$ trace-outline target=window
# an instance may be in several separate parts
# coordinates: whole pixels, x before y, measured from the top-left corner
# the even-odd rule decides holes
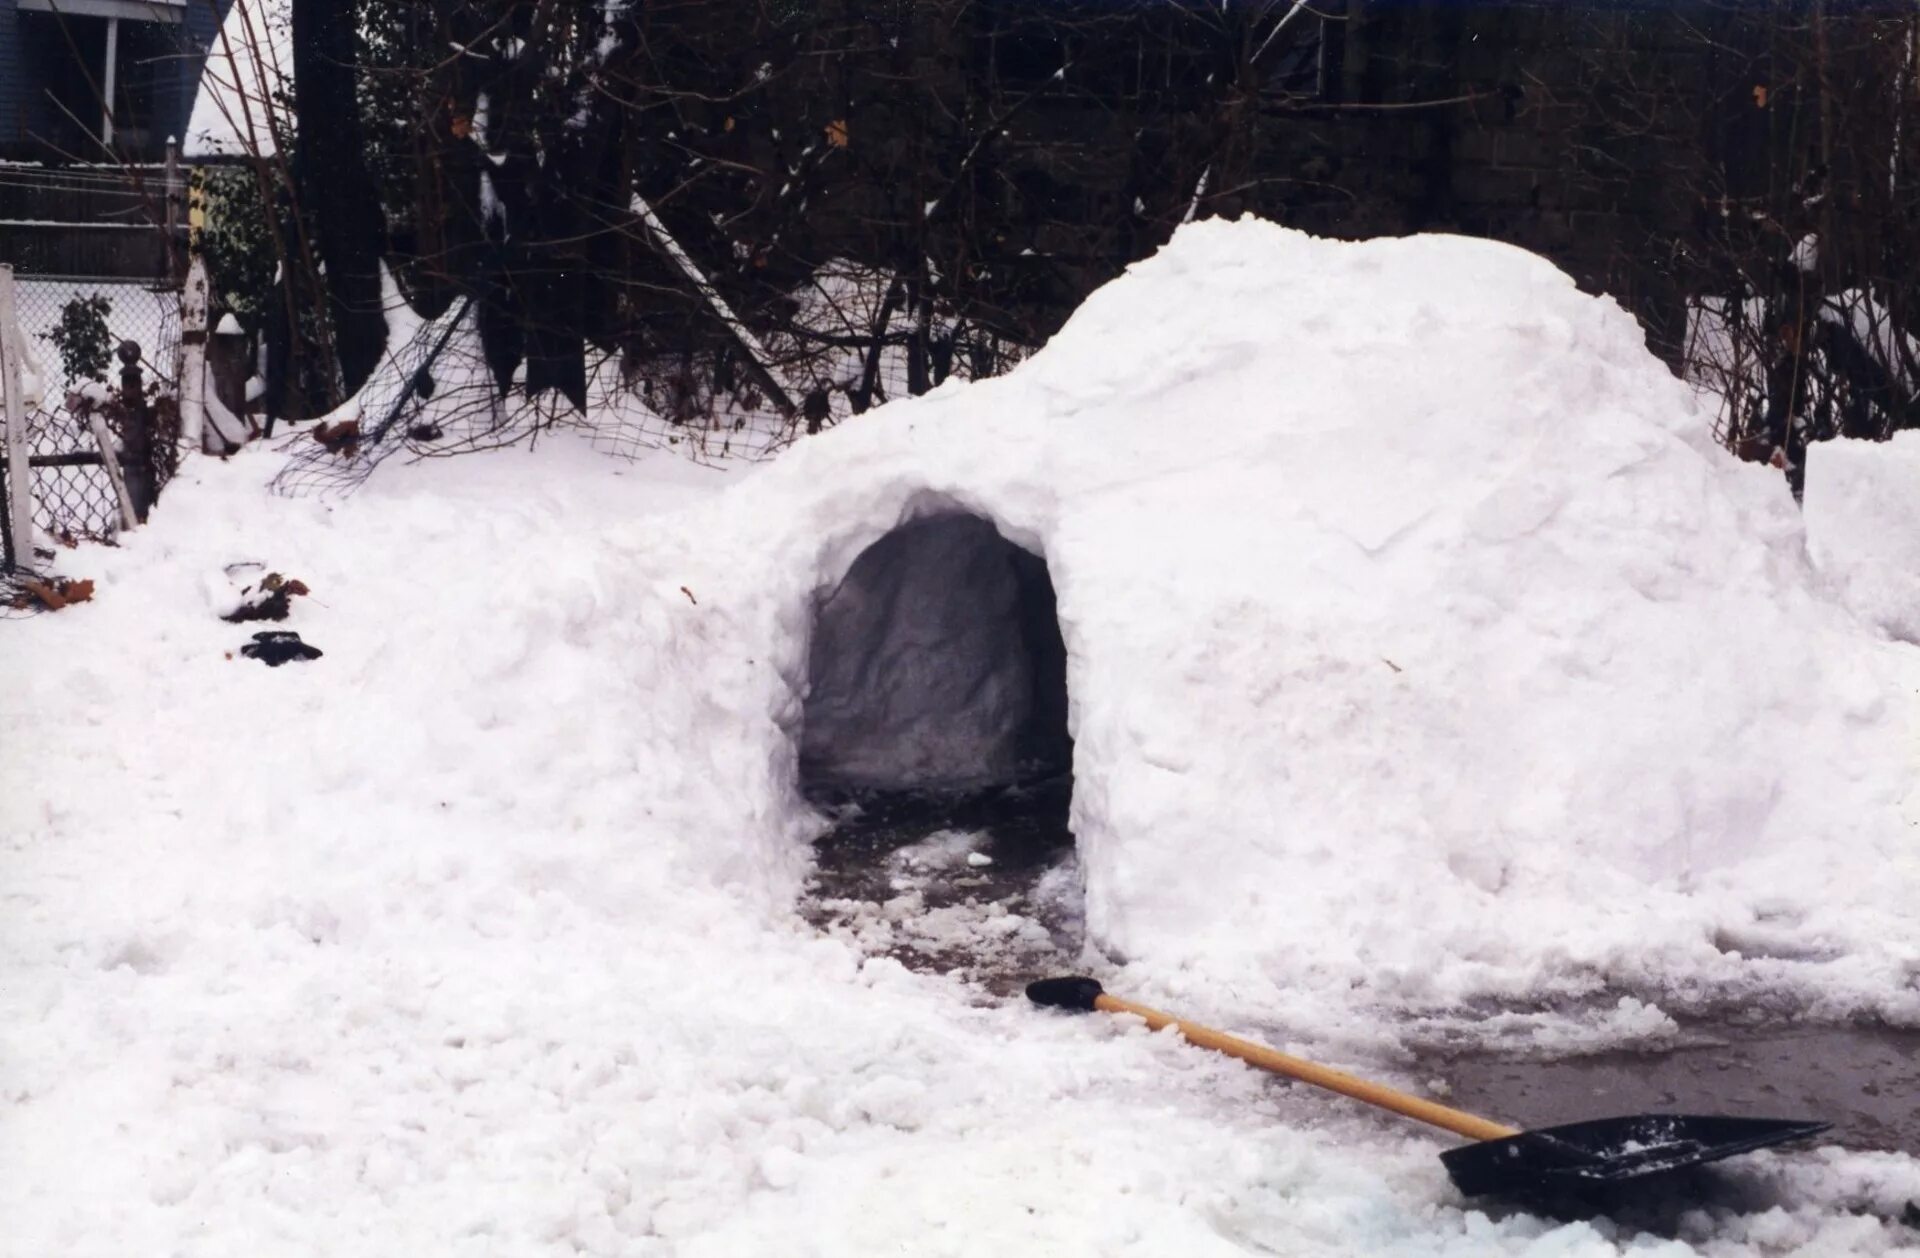
[[[99,147],[102,117],[98,94],[105,65],[107,20],[36,13],[20,13],[21,54],[19,63],[25,79],[24,106],[30,136],[64,156],[95,162],[105,157]]]
[[[182,47],[180,27],[168,24],[122,21],[119,25],[114,106],[115,147],[130,154],[163,152],[168,131],[182,125],[172,117],[178,110]]]

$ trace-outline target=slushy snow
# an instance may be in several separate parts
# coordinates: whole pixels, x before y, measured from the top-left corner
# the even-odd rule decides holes
[[[269,497],[276,453],[190,462],[145,529],[62,562],[98,582],[94,602],[0,631],[7,786],[0,794],[0,1253],[984,1254],[1887,1254],[1920,1251],[1898,1212],[1920,1193],[1920,1165],[1904,1155],[1792,1150],[1743,1160],[1740,1204],[1703,1205],[1658,1238],[1609,1221],[1563,1224],[1461,1201],[1433,1156],[1450,1140],[1271,1079],[1125,1020],[1045,1015],[809,930],[796,907],[820,822],[797,794],[813,616],[863,551],[909,519],[970,512],[1047,562],[1066,649],[1080,884],[1094,970],[1115,990],[1416,1088],[1391,1065],[1407,1028],[1494,1007],[1553,1026],[1571,1048],[1637,1041],[1673,1015],[1737,1008],[1920,1024],[1920,867],[1910,853],[1916,656],[1832,598],[1780,478],[1718,452],[1692,395],[1647,354],[1631,318],[1518,249],[1445,236],[1342,245],[1250,221],[1197,223],[1092,298],[1047,347],[1011,375],[876,409],[750,473],[602,458],[563,433],[520,451],[384,468],[343,501]],[[287,625],[327,654],[271,671],[238,657],[228,567],[252,561],[309,585]]]

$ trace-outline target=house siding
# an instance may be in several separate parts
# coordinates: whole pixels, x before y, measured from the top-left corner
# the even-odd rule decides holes
[[[0,0],[0,146],[10,145],[20,139],[22,100],[21,75],[18,54],[18,0]]]
[[[59,160],[58,154],[48,151],[32,137],[61,130],[65,117],[45,100],[31,59],[25,56],[19,0],[0,0],[0,159]],[[205,58],[231,0],[192,0],[182,9],[182,22],[167,25],[178,37],[183,55],[171,58],[169,69],[157,85],[151,140],[127,156],[137,160],[158,160],[163,154],[165,138],[183,136]]]
[[[0,261],[29,274],[152,280],[164,276],[170,259],[162,233],[144,226],[155,212],[149,196],[158,186],[166,139],[184,135],[205,56],[230,0],[220,0],[218,10],[207,0],[191,0],[179,24],[169,24],[159,48],[150,40],[139,56],[167,55],[166,68],[154,84],[152,125],[141,122],[141,142],[128,154],[141,168],[141,179],[82,177],[60,169],[16,168],[16,176],[0,186]],[[0,0],[0,158],[46,161],[56,157],[36,135],[53,134],[60,120],[56,108],[47,102],[22,29],[19,0]],[[176,45],[186,56],[168,55]],[[97,147],[86,156],[99,157]]]

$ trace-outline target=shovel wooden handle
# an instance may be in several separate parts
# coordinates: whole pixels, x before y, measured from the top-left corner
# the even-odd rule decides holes
[[[1112,1013],[1128,1013],[1140,1017],[1155,1031],[1170,1026],[1194,1044],[1232,1056],[1253,1065],[1452,1132],[1473,1140],[1496,1140],[1520,1134],[1520,1130],[1341,1072],[1103,992],[1092,1001],[1094,1009]]]

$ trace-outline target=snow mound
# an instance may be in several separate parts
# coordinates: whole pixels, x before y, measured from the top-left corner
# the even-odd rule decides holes
[[[973,513],[1048,563],[1067,651],[1077,833],[1096,943],[1159,989],[1328,1029],[1359,1005],[1442,1008],[1478,999],[1600,999],[1619,988],[1702,1006],[1786,992],[1802,1008],[1920,1018],[1913,977],[1920,868],[1906,853],[1900,795],[1909,776],[1907,656],[1869,639],[1818,591],[1792,502],[1774,474],[1733,463],[1707,441],[1694,398],[1646,350],[1634,320],[1537,257],[1499,244],[1448,236],[1337,244],[1257,221],[1198,223],[1089,299],[1049,346],[1009,376],[891,406],[814,442],[703,510],[631,538],[604,581],[626,587],[635,686],[684,706],[635,737],[679,745],[726,775],[669,802],[682,833],[710,835],[715,876],[763,875],[775,902],[793,894],[806,815],[794,792],[814,609],[868,547],[907,520]]]
[[[1920,643],[1920,432],[1906,431],[1885,443],[1834,440],[1809,447],[1808,472],[1803,496],[1810,553],[1818,566],[1831,578],[1842,601],[1865,618],[1907,643]]]
[[[146,526],[69,561],[99,584],[92,602],[0,630],[0,737],[12,775],[0,798],[0,1253],[661,1255],[766,1253],[1888,1254],[1913,1252],[1899,1214],[1920,1194],[1920,1164],[1905,1155],[1791,1150],[1741,1160],[1742,1197],[1690,1211],[1673,1237],[1475,1209],[1447,1187],[1433,1134],[1271,1079],[1121,1019],[1053,1017],[880,956],[1019,944],[1029,920],[888,906],[843,938],[823,937],[795,910],[818,822],[797,794],[816,620],[866,548],[907,520],[966,511],[1045,562],[1065,648],[1078,852],[1033,898],[1084,904],[1113,989],[1414,1088],[1388,1052],[1409,1011],[1462,1031],[1546,1038],[1556,1009],[1580,1003],[1595,1037],[1634,1042],[1703,1002],[1913,1018],[1915,868],[1900,823],[1915,655],[1825,600],[1781,481],[1695,442],[1702,419],[1619,310],[1518,251],[1445,237],[1344,246],[1249,222],[1199,224],[1094,298],[1051,347],[1014,375],[870,412],[760,470],[734,475],[673,457],[611,461],[566,431],[486,456],[388,463],[355,495],[326,501],[265,491],[285,457],[256,442],[230,460],[189,459]],[[236,656],[252,629],[217,619],[262,569],[306,583],[286,622],[326,656],[274,670]],[[952,697],[955,729],[981,730],[1003,672]],[[911,853],[905,901],[965,845],[953,837]]]

